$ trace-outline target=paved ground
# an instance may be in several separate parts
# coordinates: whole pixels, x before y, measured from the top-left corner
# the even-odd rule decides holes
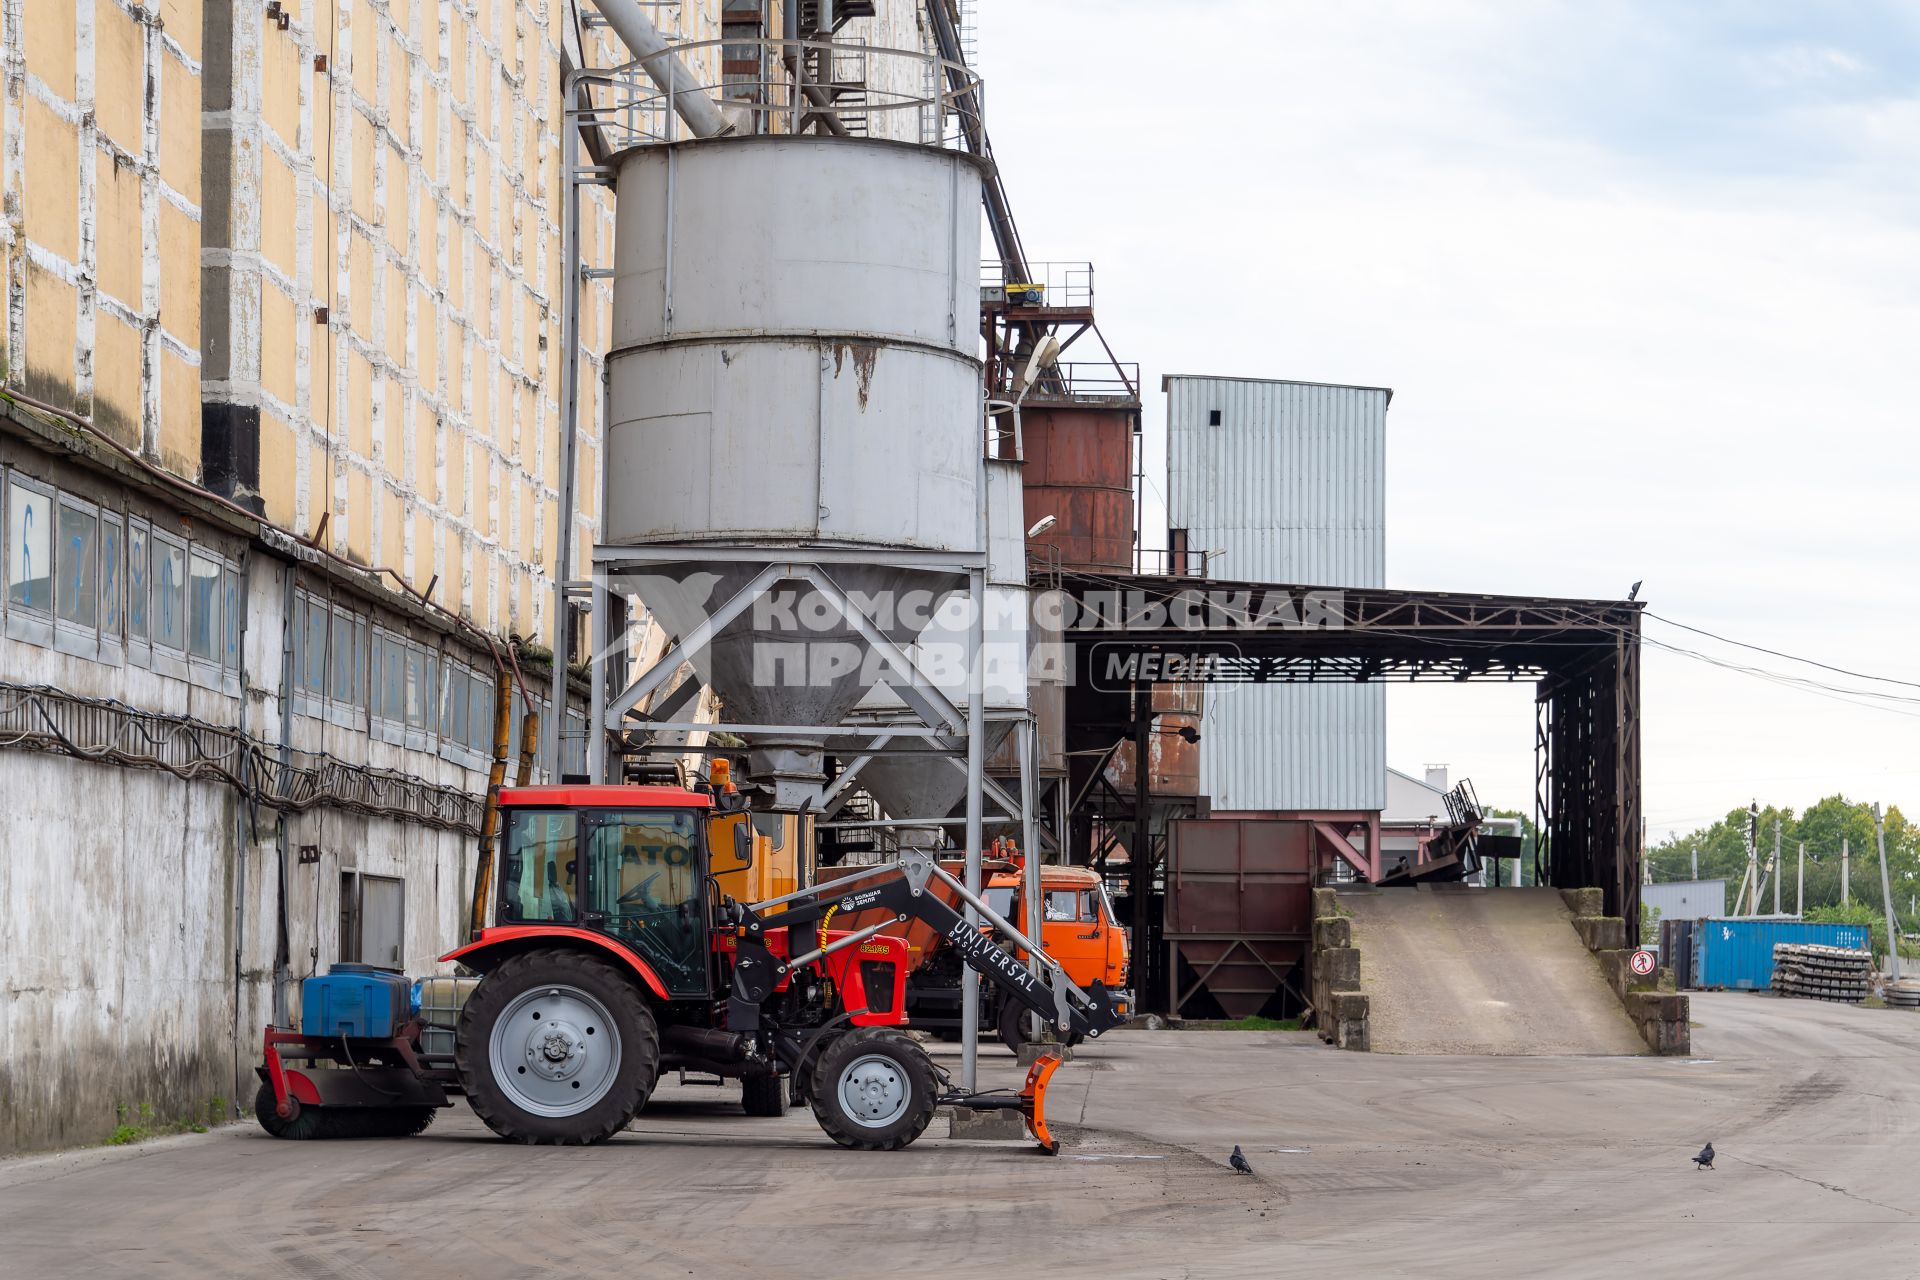
[[[1059,1075],[1054,1111],[1078,1126],[1056,1161],[1012,1147],[926,1138],[903,1154],[859,1155],[828,1146],[807,1116],[756,1122],[715,1103],[711,1091],[669,1089],[629,1136],[594,1150],[528,1150],[498,1144],[462,1111],[416,1141],[291,1144],[243,1126],[126,1149],[0,1162],[0,1271],[17,1276],[732,1276],[969,1275],[1025,1263],[1099,1276],[1273,1276],[1321,1268],[1343,1277],[1920,1275],[1920,1185],[1911,1168],[1920,1115],[1920,1015],[1728,994],[1695,997],[1697,1059],[1412,1057],[1339,1053],[1304,1035],[1188,1031],[1115,1035]],[[1717,1171],[1697,1173],[1686,1158],[1710,1137],[1722,1153]],[[1236,1177],[1222,1163],[1235,1141],[1250,1155],[1257,1177]],[[993,1050],[993,1074],[1011,1080],[1012,1062]]]
[[[1533,1055],[1617,1055],[1646,1053],[1646,1046],[1575,930],[1557,889],[1488,890],[1391,888],[1341,895],[1341,905],[1352,913],[1355,944],[1361,951],[1362,989],[1370,995],[1370,1035],[1374,1052],[1417,1054]]]

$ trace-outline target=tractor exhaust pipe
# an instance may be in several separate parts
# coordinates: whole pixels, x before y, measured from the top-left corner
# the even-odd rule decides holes
[[[736,1064],[747,1059],[751,1036],[718,1029],[681,1025],[671,1025],[661,1030],[662,1047],[689,1057],[721,1064]]]

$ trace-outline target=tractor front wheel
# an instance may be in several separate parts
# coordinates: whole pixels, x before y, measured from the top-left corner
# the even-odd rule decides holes
[[[499,1135],[525,1144],[584,1145],[606,1141],[626,1126],[644,1103],[656,1081],[660,1053],[657,1025],[634,980],[611,965],[577,950],[542,949],[507,958],[485,976],[464,1005],[458,1030],[456,1059],[463,1089],[474,1112]]]
[[[839,1145],[860,1150],[898,1150],[912,1143],[925,1130],[935,1111],[935,1074],[931,1060],[919,1043],[900,1031],[884,1028],[860,1028],[839,1036],[818,1058],[811,1094],[814,1113],[823,1130]]]

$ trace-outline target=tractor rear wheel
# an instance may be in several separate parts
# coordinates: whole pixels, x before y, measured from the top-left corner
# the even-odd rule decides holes
[[[860,1150],[898,1150],[912,1143],[925,1130],[935,1111],[935,1075],[931,1059],[919,1044],[901,1031],[885,1028],[860,1028],[841,1035],[819,1055],[811,1094],[814,1113],[823,1130],[839,1145]]]
[[[787,1107],[786,1080],[776,1074],[743,1077],[742,1107],[747,1115],[758,1117],[779,1117],[785,1114]]]
[[[463,1089],[475,1113],[500,1136],[526,1144],[583,1145],[606,1141],[626,1126],[649,1096],[656,1080],[660,1055],[657,1025],[635,982],[612,965],[573,949],[542,949],[507,958],[484,977],[464,1005],[458,1030],[456,1058]]]

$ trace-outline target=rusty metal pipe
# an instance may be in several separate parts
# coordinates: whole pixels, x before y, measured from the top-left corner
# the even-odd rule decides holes
[[[470,914],[469,940],[477,940],[486,924],[486,908],[491,896],[494,845],[498,836],[500,815],[499,794],[505,781],[509,741],[513,681],[503,672],[496,681],[492,754],[478,846],[478,856]]]

